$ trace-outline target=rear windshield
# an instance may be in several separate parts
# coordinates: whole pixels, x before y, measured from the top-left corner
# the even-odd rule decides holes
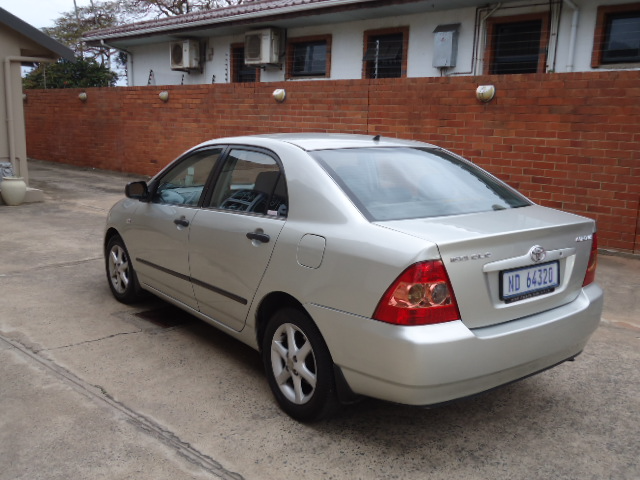
[[[527,199],[473,164],[440,150],[403,147],[387,148],[362,148],[316,151],[310,153],[334,179],[370,221],[379,221],[454,215],[522,207],[532,205]]]

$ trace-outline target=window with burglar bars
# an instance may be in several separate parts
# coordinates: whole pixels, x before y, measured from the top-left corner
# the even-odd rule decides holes
[[[231,46],[231,83],[238,83],[257,82],[259,79],[259,69],[254,66],[245,64],[244,59],[244,44],[235,44]]]
[[[496,18],[488,20],[488,42],[485,57],[485,68],[487,74],[520,74],[544,72],[546,59],[546,50],[548,43],[548,37],[547,22],[543,16],[528,16],[526,17],[514,17]]]
[[[331,41],[331,36],[319,36],[289,39],[287,53],[287,78],[302,77],[330,77]]]
[[[592,59],[592,67],[596,68],[602,66],[640,62],[640,3],[626,5],[610,6],[601,6],[598,10]]]
[[[386,78],[399,78],[406,75],[406,53],[407,47],[406,43],[408,36],[408,28],[405,29],[381,32],[365,32],[365,51],[363,60],[364,64],[364,77],[373,79]]]

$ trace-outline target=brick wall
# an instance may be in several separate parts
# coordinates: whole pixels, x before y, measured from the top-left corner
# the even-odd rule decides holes
[[[152,175],[190,146],[210,138],[229,135],[292,131],[316,131],[379,134],[432,142],[463,155],[497,175],[540,204],[588,216],[598,221],[600,247],[626,252],[640,253],[640,71],[561,74],[295,82],[89,89],[85,104],[78,99],[79,90],[28,91],[25,106],[29,157],[103,169]],[[482,84],[495,84],[497,92],[493,101],[484,105],[475,99],[475,88]],[[286,102],[276,104],[271,95],[275,88],[286,88]],[[157,94],[164,89],[170,93],[168,103],[162,103]]]

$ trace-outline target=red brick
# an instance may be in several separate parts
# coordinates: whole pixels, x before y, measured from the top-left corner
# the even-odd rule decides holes
[[[640,72],[636,71],[496,76],[300,82],[88,89],[88,102],[77,101],[78,89],[29,91],[25,107],[29,157],[133,173],[152,174],[194,143],[217,136],[274,131],[311,131],[352,132],[405,137],[431,142],[460,153],[521,189],[535,201],[598,219],[603,234],[600,238],[601,247],[640,252],[638,209],[640,201],[640,102]],[[494,102],[479,104],[473,94],[477,83],[495,84],[499,92]],[[271,94],[275,88],[286,88],[288,96],[283,104],[274,103]],[[622,236],[614,227],[622,220],[633,227]],[[165,104],[156,97],[161,89],[170,91],[170,100]]]

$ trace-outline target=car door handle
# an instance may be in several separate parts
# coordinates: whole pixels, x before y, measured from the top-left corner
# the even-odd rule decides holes
[[[189,221],[183,216],[182,215],[179,219],[175,219],[173,223],[177,225],[178,226],[186,227],[189,226]]]
[[[246,234],[246,237],[251,240],[255,240],[264,243],[268,243],[270,240],[270,236],[264,233],[254,232],[250,232]]]

